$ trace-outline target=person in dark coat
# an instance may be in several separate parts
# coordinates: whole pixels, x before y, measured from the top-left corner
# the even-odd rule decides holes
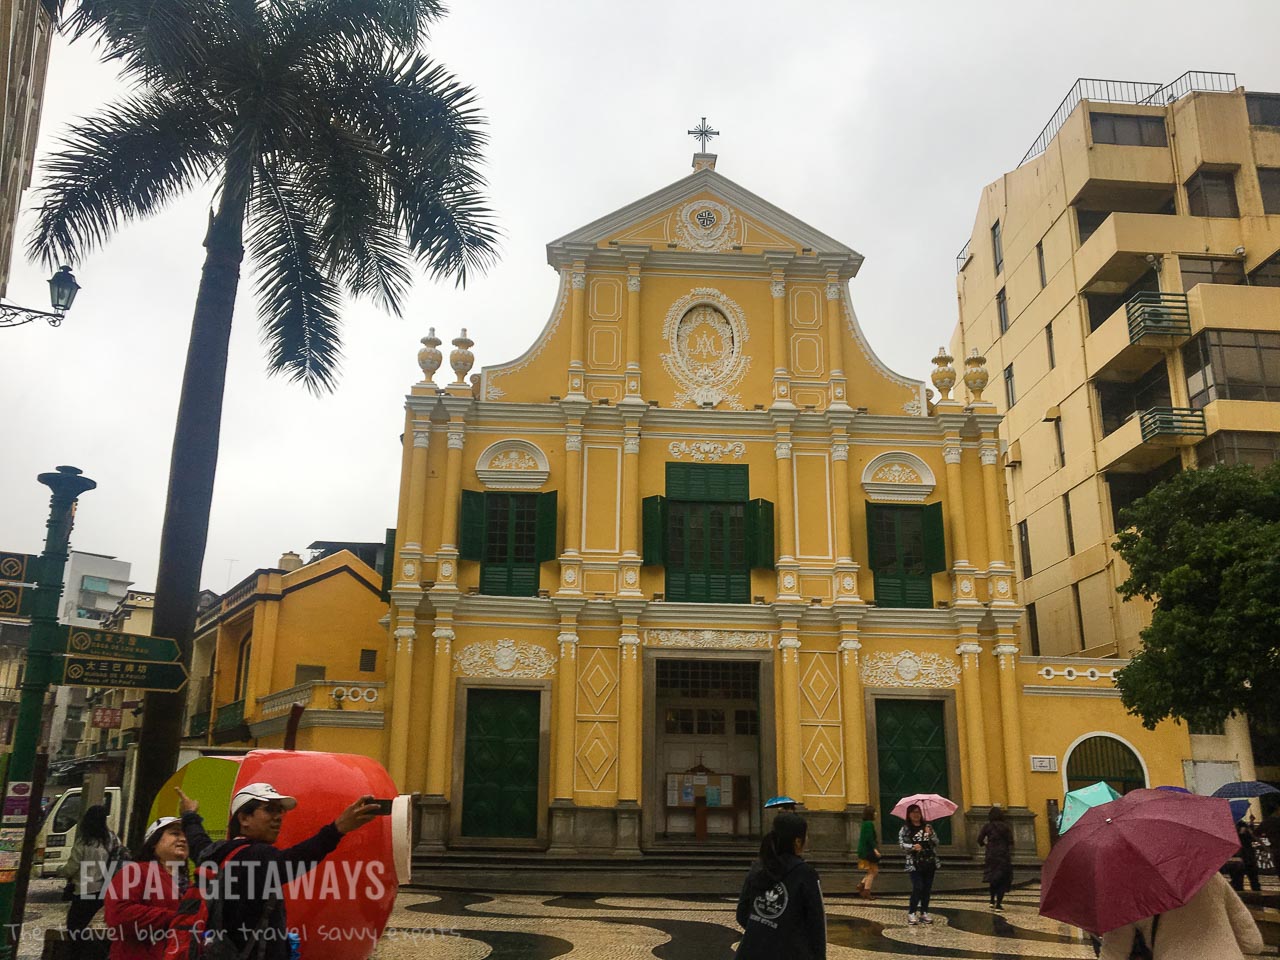
[[[1235,824],[1241,847],[1229,863],[1234,868],[1228,872],[1231,887],[1238,891],[1244,891],[1244,879],[1248,878],[1251,889],[1255,892],[1261,891],[1257,854],[1254,846],[1255,838],[1254,831],[1246,821],[1242,819]]]
[[[287,883],[315,867],[337,848],[344,835],[372,821],[380,809],[371,796],[361,797],[311,837],[283,850],[275,848],[285,813],[298,805],[296,798],[280,794],[272,785],[259,782],[244,786],[231,800],[227,839],[214,843],[205,831],[197,802],[180,792],[181,823],[196,864],[219,864],[219,881],[229,893],[221,899],[221,928],[209,932],[226,938],[242,956],[263,960],[291,960],[285,904],[277,893]],[[256,952],[249,949],[251,944],[257,944]]]
[[[991,907],[998,911],[1003,911],[1003,898],[1012,886],[1013,871],[1012,866],[1012,849],[1015,842],[1011,828],[1005,819],[1003,811],[999,806],[993,806],[989,811],[987,823],[982,826],[977,837],[977,844],[985,849],[983,880],[989,887]]]
[[[752,865],[744,884],[737,908],[737,921],[745,930],[736,954],[737,960],[826,960],[826,925],[822,894],[818,874],[802,857],[807,837],[807,823],[798,813],[779,814],[761,843],[759,859]]]
[[[899,833],[899,844],[905,853],[905,868],[911,883],[907,921],[909,925],[932,924],[933,920],[928,911],[932,887],[938,864],[936,849],[938,844],[937,834],[924,818],[920,804],[911,804],[906,811],[905,822]]]

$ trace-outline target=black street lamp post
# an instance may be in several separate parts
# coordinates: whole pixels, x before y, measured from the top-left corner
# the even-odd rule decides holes
[[[57,270],[49,280],[51,311],[43,311],[26,308],[17,305],[0,302],[0,327],[11,327],[25,324],[37,319],[45,319],[52,326],[56,327],[60,325],[66,313],[71,307],[80,288],[69,266],[64,265]]]

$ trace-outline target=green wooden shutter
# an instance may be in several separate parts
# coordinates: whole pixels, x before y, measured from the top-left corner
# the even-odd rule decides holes
[[[947,567],[946,559],[943,515],[941,501],[923,506],[923,524],[924,558],[926,572],[932,574],[946,571]]]
[[[382,577],[381,595],[384,602],[389,602],[391,588],[393,584],[393,574],[396,567],[396,528],[386,528],[385,543],[381,573]]]
[[[478,561],[483,560],[485,541],[485,494],[479,491],[461,490],[461,510],[459,554],[461,560]]]
[[[882,510],[881,506],[867,501],[865,505],[868,554],[868,566],[871,570],[876,571],[896,565],[896,552],[885,550],[879,539],[879,527],[878,520]]]
[[[679,463],[667,462],[666,467],[666,496],[672,500],[742,502],[748,501],[749,470],[747,465],[706,464]]]
[[[899,575],[880,573],[875,573],[874,578],[874,603],[880,607],[903,607],[908,606],[906,599],[908,578]]]
[[[653,496],[642,499],[642,529],[643,533],[642,556],[642,564],[648,566],[665,566],[666,516],[666,499],[661,496]]]
[[[772,502],[761,499],[754,499],[747,504],[748,564],[752,569],[775,569],[774,506]]]
[[[556,545],[557,533],[557,495],[555,491],[538,494],[536,513],[535,560],[539,563],[555,559],[557,555]]]

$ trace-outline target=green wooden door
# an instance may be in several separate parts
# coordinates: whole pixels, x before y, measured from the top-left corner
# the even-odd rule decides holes
[[[461,829],[463,837],[533,838],[537,836],[540,708],[540,692],[535,690],[472,689],[467,692],[466,730]]]
[[[944,706],[943,701],[878,699],[875,701],[880,810],[883,844],[893,847],[903,822],[889,812],[900,798],[911,794],[936,793],[950,798],[945,733]],[[933,824],[941,843],[951,843],[951,820],[945,819]]]

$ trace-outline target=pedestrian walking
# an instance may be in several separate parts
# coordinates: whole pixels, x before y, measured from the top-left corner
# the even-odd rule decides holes
[[[1240,843],[1240,847],[1236,854],[1224,866],[1232,888],[1237,891],[1243,891],[1245,878],[1249,879],[1250,887],[1254,892],[1261,892],[1258,860],[1254,832],[1243,818],[1235,824]]]
[[[312,836],[284,850],[275,847],[286,812],[297,807],[298,799],[279,793],[271,784],[259,782],[242,787],[231,799],[227,839],[214,843],[204,829],[198,803],[179,790],[182,825],[190,851],[194,851],[197,864],[212,863],[218,870],[219,890],[234,890],[236,895],[221,897],[221,928],[209,932],[231,944],[242,956],[253,956],[254,960],[290,960],[291,949],[284,901],[279,893],[285,885],[313,869],[338,846],[344,835],[372,821],[380,809],[371,796],[360,797]]]
[[[983,881],[988,884],[992,910],[1003,911],[1003,897],[1011,889],[1013,876],[1012,855],[1014,844],[1013,833],[1001,807],[995,805],[989,810],[988,821],[979,831],[977,838],[978,845],[984,848],[984,858]]]
[[[121,860],[124,852],[119,838],[109,829],[106,806],[96,803],[84,811],[77,828],[76,836],[68,861],[60,868],[59,875],[67,879],[71,898],[65,923],[70,943],[70,957],[90,957],[92,950],[88,945],[92,937],[88,928],[102,905],[103,891],[112,873]]]
[[[865,899],[875,899],[871,892],[872,885],[880,869],[881,854],[879,849],[875,826],[876,811],[874,806],[868,804],[864,809],[857,850],[859,868],[864,871],[864,875],[857,888],[858,895]]]
[[[1162,914],[1120,927],[1103,934],[1099,960],[1129,960],[1133,958],[1150,958],[1154,960],[1239,960],[1262,952],[1264,944],[1256,924],[1248,910],[1223,877],[1215,874],[1187,903]]]
[[[776,817],[770,830],[762,840],[759,857],[752,866],[744,884],[737,908],[737,920],[744,932],[736,954],[737,960],[826,960],[826,925],[822,894],[817,871],[802,858],[807,838],[807,822],[798,813],[784,812]]]
[[[937,836],[931,825],[924,818],[920,805],[913,803],[906,808],[905,823],[899,833],[899,842],[906,855],[905,868],[909,875],[911,884],[907,922],[911,925],[919,923],[930,924],[934,921],[928,911],[932,887],[938,864],[936,852]]]
[[[142,844],[132,862],[126,863],[115,874],[107,886],[104,898],[104,918],[111,934],[110,960],[163,960],[170,927],[177,915],[181,898],[189,884],[188,869],[188,843],[178,817],[161,817],[146,828]]]

